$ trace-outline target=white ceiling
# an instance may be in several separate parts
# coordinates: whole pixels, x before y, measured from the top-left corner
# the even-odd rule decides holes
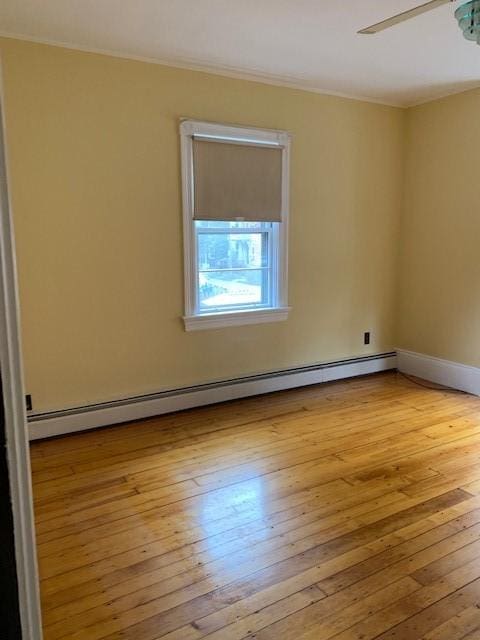
[[[480,46],[464,40],[453,14],[460,2],[449,4],[379,34],[368,36],[355,35],[358,29],[420,4],[426,0],[0,0],[0,33],[14,35],[77,47],[157,60],[169,63],[249,75],[329,93],[335,93],[406,106],[480,85]]]

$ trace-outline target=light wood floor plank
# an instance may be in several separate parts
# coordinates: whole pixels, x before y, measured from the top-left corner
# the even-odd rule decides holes
[[[465,394],[424,389],[394,372],[242,400],[32,444],[32,463],[46,640],[330,640],[441,640],[480,639],[480,399]]]

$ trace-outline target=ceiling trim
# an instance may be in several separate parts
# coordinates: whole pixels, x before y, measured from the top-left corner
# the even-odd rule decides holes
[[[356,94],[350,94],[323,89],[300,82],[292,77],[248,71],[229,66],[213,65],[180,58],[176,59],[145,57],[112,50],[107,50],[64,42],[35,37],[23,34],[12,33],[0,30],[0,37],[46,45],[55,47],[135,61],[175,68],[212,74],[230,78],[243,80],[304,91],[312,93],[398,108],[407,109],[410,105],[397,102],[391,102]]]
[[[480,82],[477,82],[471,86],[467,88],[463,88],[457,91],[452,91],[444,93],[438,95],[433,98],[427,98],[407,105],[406,109],[413,108],[427,104],[431,102],[442,100],[446,98],[451,97],[479,89],[480,89]]]

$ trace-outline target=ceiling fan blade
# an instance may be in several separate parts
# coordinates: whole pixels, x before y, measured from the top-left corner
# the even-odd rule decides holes
[[[457,0],[432,0],[419,6],[401,13],[397,15],[363,29],[358,32],[360,34],[374,34],[381,31],[434,9],[440,6],[451,2],[455,2]]]

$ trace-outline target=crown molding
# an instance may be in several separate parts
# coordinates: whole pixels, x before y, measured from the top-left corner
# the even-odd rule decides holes
[[[191,71],[195,71],[235,79],[255,82],[272,86],[282,87],[316,94],[403,109],[407,109],[408,105],[399,102],[382,100],[362,95],[338,92],[313,86],[305,82],[301,82],[290,76],[283,76],[242,69],[230,66],[214,65],[183,58],[157,58],[137,55],[119,51],[102,49],[36,37],[28,35],[8,32],[0,30],[0,38],[16,40],[94,54],[174,68]]]
[[[449,92],[440,94],[436,96],[424,99],[417,102],[412,103],[407,106],[407,109],[415,108],[424,105],[438,101],[440,101],[450,97],[457,96],[471,92],[480,89],[480,82],[475,82],[471,87],[467,88],[463,88],[458,90],[454,90]]]

